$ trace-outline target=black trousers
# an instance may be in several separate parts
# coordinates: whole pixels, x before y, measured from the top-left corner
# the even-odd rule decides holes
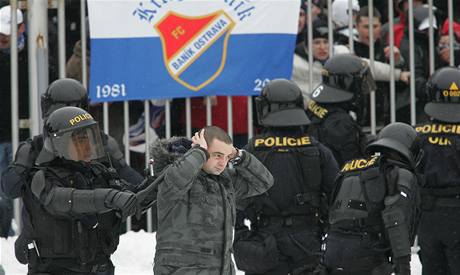
[[[460,208],[449,208],[437,208],[430,211],[423,211],[421,218],[418,231],[418,241],[421,249],[419,254],[422,265],[422,275],[449,275],[460,274]]]
[[[321,252],[321,236],[317,227],[309,225],[292,225],[294,226],[278,228],[280,227],[264,228],[272,231],[276,238],[280,256],[280,260],[277,267],[265,273],[261,273],[257,274],[253,273],[246,273],[246,275],[285,275],[289,274],[296,275],[308,275],[313,274],[313,272],[320,262]]]
[[[390,275],[392,272],[392,268],[386,255],[386,251],[378,248],[379,246],[378,241],[374,239],[370,236],[365,234],[361,235],[353,234],[354,235],[337,232],[330,232],[328,235],[324,260],[330,275]]]

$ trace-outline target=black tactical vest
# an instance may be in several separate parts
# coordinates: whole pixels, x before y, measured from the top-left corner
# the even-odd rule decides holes
[[[460,187],[460,124],[443,124],[431,123],[417,126],[416,131],[421,135],[421,145],[424,151],[424,157],[421,164],[421,168],[425,178],[424,188],[436,189],[453,188]],[[457,194],[449,194],[452,195],[460,195],[460,191],[457,191]]]
[[[347,162],[342,169],[340,174],[333,194],[329,212],[329,221],[331,225],[331,230],[366,232],[379,232],[383,224],[381,212],[384,208],[384,199],[387,191],[385,181],[379,170],[379,157],[375,156],[368,159],[357,159]]]
[[[250,151],[265,165],[275,178],[275,184],[268,192],[268,196],[264,195],[259,196],[255,199],[261,206],[263,215],[270,216],[311,215],[315,215],[320,211],[322,199],[321,182],[321,166],[322,160],[318,147],[313,143],[309,135],[298,136],[277,136],[268,134],[255,137],[250,145]]]
[[[50,258],[54,259],[54,264],[68,268],[72,267],[84,272],[89,272],[97,264],[101,264],[107,261],[109,255],[113,253],[118,245],[119,241],[119,232],[121,224],[120,218],[116,216],[114,210],[103,214],[83,215],[76,215],[72,218],[66,217],[60,217],[51,215],[39,204],[29,188],[25,193],[24,202],[27,213],[28,220],[20,237],[26,245],[34,241],[41,258]],[[89,175],[80,175],[68,169],[60,168],[44,168],[47,181],[52,181],[57,186],[81,189],[108,188],[109,186],[98,180],[96,185],[88,180]]]

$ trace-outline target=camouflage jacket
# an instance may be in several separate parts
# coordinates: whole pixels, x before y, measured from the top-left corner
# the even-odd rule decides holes
[[[273,184],[273,178],[269,171],[251,153],[245,152],[241,162],[233,168],[228,168],[219,176],[207,174],[201,169],[206,160],[205,152],[197,148],[192,148],[181,158],[177,160],[165,170],[165,177],[159,186],[158,201],[158,228],[156,237],[157,241],[154,274],[222,274],[236,274],[231,258],[231,251],[233,235],[233,227],[236,215],[235,200],[257,195],[266,192]]]

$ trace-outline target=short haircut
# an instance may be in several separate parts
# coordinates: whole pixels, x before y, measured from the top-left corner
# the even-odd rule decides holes
[[[219,127],[215,126],[207,126],[203,128],[205,130],[204,134],[204,138],[209,146],[215,138],[216,139],[223,142],[227,144],[232,144],[233,142],[231,138],[228,134],[228,133]]]
[[[360,22],[362,17],[369,17],[369,7],[367,6],[363,7],[358,11],[358,12],[356,16],[356,24],[357,26]],[[378,18],[380,22],[382,22],[382,18],[380,13],[374,6],[373,11],[373,18]]]

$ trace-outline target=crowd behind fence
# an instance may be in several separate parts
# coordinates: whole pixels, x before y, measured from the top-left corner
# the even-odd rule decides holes
[[[415,125],[422,120],[423,86],[435,69],[444,66],[460,66],[460,8],[457,1],[449,0],[406,1],[302,0],[299,12],[299,26],[296,49],[292,49],[294,58],[293,79],[298,75],[300,87],[307,87],[305,93],[310,94],[319,80],[317,72],[329,57],[343,50],[356,54],[368,61],[377,81],[377,89],[371,93],[359,121],[368,132],[375,134],[380,127],[393,121],[402,121]],[[9,75],[2,75],[1,87],[2,99],[11,98],[8,115],[2,107],[1,119],[10,121],[11,130],[5,143],[11,142],[12,152],[16,152],[19,142],[26,137],[40,134],[42,124],[39,103],[40,96],[52,80],[65,77],[75,78],[88,87],[90,63],[90,49],[87,14],[87,2],[83,0],[66,1],[62,0],[48,1],[35,0],[23,1],[0,1],[1,6],[10,5],[13,11],[18,8],[25,14],[22,22],[16,13],[11,11],[11,49],[2,49],[3,58],[8,57],[10,62]],[[238,96],[233,97],[211,96],[210,97],[167,100],[126,101],[92,106],[90,111],[103,126],[104,132],[113,136],[124,150],[126,162],[141,172],[147,166],[151,157],[143,144],[155,138],[167,138],[177,135],[192,136],[192,132],[206,125],[214,124],[227,130],[237,146],[243,146],[258,130],[252,97]],[[152,213],[148,211],[145,222],[127,220],[127,230],[146,227],[147,231],[152,232]],[[20,91],[25,88],[20,73],[23,66],[27,66],[27,94]],[[14,210],[16,222],[20,225],[20,201],[16,200]],[[26,113],[28,123],[20,123],[24,117],[19,107],[25,105],[29,107]],[[22,49],[15,46],[23,40],[26,34],[27,48]],[[27,62],[21,63],[22,50],[27,52]],[[17,28],[24,22],[26,28],[24,34]],[[323,34],[318,34],[318,26],[326,27]],[[28,128],[28,135],[20,135],[24,128]],[[380,72],[387,65],[387,73]],[[319,49],[321,41],[326,48]],[[5,97],[6,92],[12,96]]]

